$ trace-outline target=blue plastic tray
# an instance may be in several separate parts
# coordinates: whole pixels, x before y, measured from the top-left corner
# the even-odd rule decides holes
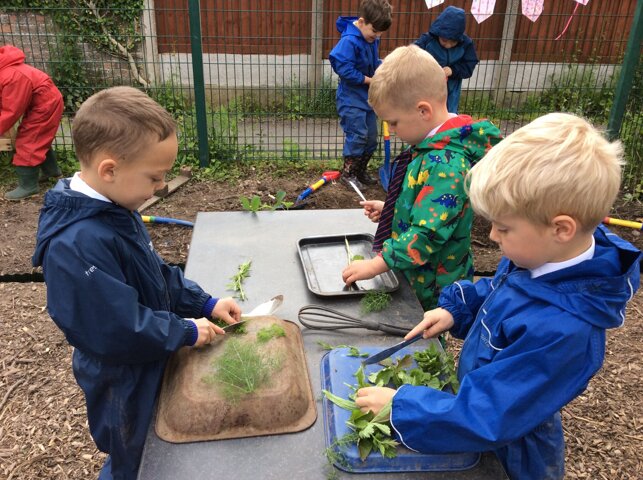
[[[455,471],[468,469],[474,467],[480,459],[480,454],[476,453],[441,454],[423,454],[412,451],[400,445],[397,449],[397,457],[391,459],[383,457],[379,452],[372,452],[362,463],[356,445],[343,449],[345,464],[334,463],[336,467],[347,472],[360,473],[393,472],[440,471]],[[334,349],[323,356],[321,363],[321,376],[322,388],[343,398],[347,398],[351,391],[348,385],[356,385],[354,374],[361,364],[361,358],[348,356],[348,349]],[[350,412],[339,407],[323,396],[323,414],[326,443],[327,447],[350,431],[346,423],[350,416]],[[394,359],[426,348],[426,346],[409,346],[396,353]],[[360,352],[372,354],[380,351],[382,347],[360,347]],[[378,364],[366,366],[366,375],[383,368]]]

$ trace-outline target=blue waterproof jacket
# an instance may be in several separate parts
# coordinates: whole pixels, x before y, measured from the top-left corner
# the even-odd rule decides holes
[[[166,265],[153,249],[151,241],[139,214],[114,204],[98,200],[69,189],[69,179],[63,179],[46,194],[40,216],[33,265],[42,265],[47,288],[47,304],[49,314],[74,348],[73,369],[77,382],[85,393],[90,430],[98,448],[110,454],[113,479],[135,479],[146,435],[151,419],[156,396],[168,356],[180,347],[194,343],[194,323],[183,318],[201,318],[203,305],[211,298],[197,284],[184,278],[180,269]]]
[[[367,42],[358,28],[352,23],[359,18],[339,16],[336,22],[337,30],[342,34],[339,41],[329,54],[330,63],[334,71],[339,77],[339,83],[336,96],[338,110],[343,107],[354,107],[366,110],[372,110],[368,103],[368,85],[364,84],[364,76],[372,77],[376,69],[382,62],[379,58],[379,38],[372,43]]]
[[[442,67],[450,66],[452,73],[447,82],[448,92],[447,107],[449,112],[457,113],[460,96],[462,80],[471,77],[476,66],[479,62],[472,40],[465,33],[465,10],[452,6],[448,6],[430,27],[428,32],[423,34],[415,43],[433,56]],[[438,37],[459,41],[457,45],[449,49],[442,47],[439,42]]]
[[[445,453],[495,450],[510,478],[524,480],[561,479],[564,474],[564,442],[559,410],[584,391],[589,381],[602,365],[605,352],[605,330],[623,325],[625,304],[638,288],[641,252],[600,225],[595,232],[596,247],[594,257],[577,265],[532,279],[528,270],[518,268],[505,258],[501,261],[494,279],[482,279],[474,283],[462,281],[445,288],[438,303],[453,315],[455,322],[451,332],[456,338],[465,338],[459,361],[458,376],[462,386],[456,395],[425,387],[402,386],[393,397],[392,424],[400,440],[409,448],[426,453]]]

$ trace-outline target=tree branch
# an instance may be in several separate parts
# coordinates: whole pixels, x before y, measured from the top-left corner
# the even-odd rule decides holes
[[[149,87],[149,81],[145,78],[141,74],[135,60],[126,47],[116,40],[103,24],[104,19],[100,14],[93,0],[83,0],[83,3],[90,9],[97,20],[103,33],[114,47],[127,59],[132,75],[139,83],[145,87]]]

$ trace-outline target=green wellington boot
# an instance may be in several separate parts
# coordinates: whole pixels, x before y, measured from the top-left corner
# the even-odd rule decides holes
[[[6,193],[5,198],[6,200],[15,201],[23,199],[38,194],[39,190],[38,183],[39,167],[16,166],[15,168],[18,178],[18,187],[15,189]]]
[[[44,182],[50,179],[58,179],[62,177],[62,172],[57,163],[56,154],[51,148],[46,154],[45,160],[40,166],[41,171],[40,172],[39,181]]]

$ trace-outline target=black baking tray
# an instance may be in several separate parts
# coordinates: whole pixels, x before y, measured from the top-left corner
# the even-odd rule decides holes
[[[363,295],[371,291],[393,292],[399,288],[399,282],[395,274],[391,271],[385,272],[371,279],[357,281],[352,288],[346,288],[341,275],[342,270],[347,266],[348,262],[346,247],[346,240],[348,240],[352,256],[360,255],[367,259],[373,258],[376,254],[372,251],[373,235],[364,233],[353,233],[341,235],[305,237],[298,241],[298,249],[309,290],[314,293],[321,296],[346,296]]]

